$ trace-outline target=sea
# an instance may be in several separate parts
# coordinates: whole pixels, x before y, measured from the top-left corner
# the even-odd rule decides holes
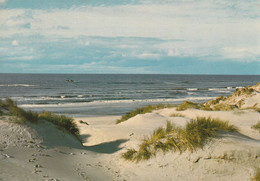
[[[114,115],[122,115],[134,109],[152,104],[179,104],[185,101],[203,102],[219,96],[224,96],[232,94],[238,88],[246,86],[252,86],[260,81],[260,75],[178,75],[136,74],[0,74],[0,99],[11,98],[22,108],[38,112],[45,111],[50,111],[59,114],[65,114],[74,117],[80,117]]]

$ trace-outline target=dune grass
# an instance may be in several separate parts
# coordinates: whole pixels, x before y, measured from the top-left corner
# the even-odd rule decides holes
[[[0,108],[2,115],[14,116],[11,120],[12,120],[17,123],[23,124],[28,121],[32,123],[37,123],[40,119],[48,121],[52,123],[58,127],[58,128],[66,131],[74,136],[78,139],[80,140],[79,131],[79,130],[76,124],[73,119],[64,115],[59,115],[49,112],[45,112],[39,113],[31,111],[26,111],[21,108],[18,107],[16,103],[12,100],[8,98],[4,100],[6,101],[0,100]]]
[[[16,117],[15,122],[19,123],[23,123],[27,121],[34,123],[36,123],[38,119],[38,114],[36,112],[30,111],[26,111],[21,108],[18,107],[16,103],[13,100],[9,99],[4,100],[6,101],[1,101],[0,105],[1,107],[1,109],[3,109],[8,112],[7,114],[11,116],[15,116]]]
[[[177,127],[169,122],[168,121],[165,129],[161,127],[155,130],[151,136],[144,139],[140,146],[138,150],[130,149],[126,152],[122,154],[123,158],[129,161],[133,161],[137,162],[150,159],[153,155],[154,157],[159,150],[165,153],[169,151],[177,151],[181,153],[187,150],[192,152],[199,148],[203,148],[203,147],[209,139],[209,138],[213,138],[217,136],[217,131],[224,130],[230,132],[235,132],[239,130],[236,127],[227,123],[229,122],[222,121],[218,119],[207,118],[203,117],[199,117],[195,120],[191,120],[184,128]]]
[[[254,126],[253,124],[252,128],[257,130],[260,131],[260,121],[258,121]]]
[[[213,107],[214,112],[215,111],[227,111],[234,110],[235,107],[227,104],[221,103],[218,104]]]
[[[200,109],[201,107],[202,106],[198,103],[190,102],[191,101],[186,101],[184,102],[175,109],[178,111],[183,111],[191,108],[196,109]]]
[[[80,138],[79,130],[73,118],[71,118],[67,116],[63,115],[59,115],[49,112],[44,111],[38,115],[38,118],[44,120],[48,121],[52,123],[58,127],[58,128],[66,131],[75,136],[80,140],[79,138]]]
[[[251,181],[260,181],[260,168],[259,168],[257,169],[256,170],[255,174],[252,178]]]
[[[248,107],[242,110],[246,110],[250,109],[255,110],[255,111],[260,113],[260,108],[255,106],[251,106],[253,107]]]
[[[215,99],[212,103],[210,102],[204,103],[206,104],[201,104],[188,101],[183,102],[183,103],[176,108],[176,111],[183,111],[189,109],[196,109],[208,111],[228,111],[233,110],[237,107],[235,106],[230,105],[223,103],[219,103],[220,99],[216,100]]]
[[[186,117],[182,114],[178,113],[174,113],[169,116],[173,117]]]
[[[145,107],[135,109],[134,111],[126,113],[126,114],[121,117],[121,119],[117,120],[116,124],[118,124],[127,120],[139,114],[143,114],[152,112],[152,111],[161,109],[165,108],[169,108],[173,107],[173,105],[167,104],[168,105],[163,104],[159,104],[157,105],[149,105]]]
[[[134,149],[128,149],[127,152],[123,153],[122,156],[125,160],[132,160],[136,157],[137,151]]]
[[[254,93],[255,90],[251,87],[247,86],[248,87],[238,88],[237,88],[233,95],[235,96],[248,95],[252,95],[250,94]]]

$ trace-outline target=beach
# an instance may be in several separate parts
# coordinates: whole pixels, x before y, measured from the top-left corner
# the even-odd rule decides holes
[[[185,0],[103,0],[48,0],[44,1],[26,0],[0,0],[0,181],[260,181],[260,32],[260,0],[243,1],[219,0],[215,1],[201,0],[197,1]]]
[[[71,135],[56,127],[51,123],[42,120],[37,123],[27,123],[23,125],[12,122],[7,116],[1,116],[0,127],[1,131],[0,150],[1,161],[0,166],[1,173],[0,180],[112,180],[210,180],[249,180],[253,177],[260,165],[260,131],[251,127],[260,121],[260,115],[257,109],[260,104],[259,99],[259,84],[254,87],[254,93],[237,95],[240,91],[237,91],[231,96],[221,102],[227,105],[231,102],[235,105],[243,99],[243,104],[238,108],[231,110],[205,110],[190,108],[182,111],[178,111],[178,107],[172,107],[155,110],[151,112],[134,116],[125,121],[118,124],[116,123],[122,116],[111,116],[75,117],[75,122],[79,129],[82,143]],[[237,127],[238,131],[233,133],[226,132],[217,134],[218,136],[211,139],[204,146],[193,151],[186,150],[181,153],[177,151],[171,151],[165,152],[159,151],[149,159],[137,162],[125,160],[121,155],[131,148],[137,150],[143,139],[151,136],[156,129],[160,127],[166,128],[167,121],[179,127],[184,127],[191,121],[200,117],[209,117],[213,119],[217,118],[226,121],[231,125]]]

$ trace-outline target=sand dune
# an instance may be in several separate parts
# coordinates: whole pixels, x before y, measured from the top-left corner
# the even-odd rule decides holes
[[[11,123],[6,120],[0,120],[0,160],[0,180],[77,180],[105,180],[111,176],[100,165],[98,155],[97,155],[83,147],[79,141],[72,136],[58,129],[52,124],[43,121],[37,124],[19,125],[20,124]]]
[[[237,113],[234,111],[211,111],[191,110],[183,111],[184,117],[169,117],[172,113],[176,112],[175,108],[156,111],[155,112],[137,116],[117,125],[112,123],[106,124],[102,120],[105,118],[100,118],[100,124],[98,124],[97,118],[78,118],[82,120],[88,121],[89,125],[81,125],[80,129],[84,132],[89,133],[89,139],[85,141],[85,145],[95,145],[104,142],[110,142],[122,139],[128,140],[120,145],[121,149],[104,159],[108,163],[115,168],[117,168],[122,178],[126,180],[209,180],[249,180],[254,173],[255,168],[260,166],[260,135],[258,131],[252,129],[251,126],[260,120],[259,113],[251,110],[247,110]],[[198,116],[210,116],[226,120],[230,120],[231,124],[236,125],[239,129],[241,133],[225,134],[213,140],[201,150],[191,153],[188,151],[182,154],[170,152],[166,154],[160,153],[155,157],[147,161],[135,163],[125,161],[121,158],[121,154],[128,148],[137,148],[145,136],[151,135],[154,129],[166,125],[167,119],[175,123],[180,126],[184,126],[190,119]]]

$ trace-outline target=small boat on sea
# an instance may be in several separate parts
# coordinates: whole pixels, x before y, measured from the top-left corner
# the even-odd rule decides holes
[[[65,81],[70,82],[74,82],[74,80],[68,79]]]

